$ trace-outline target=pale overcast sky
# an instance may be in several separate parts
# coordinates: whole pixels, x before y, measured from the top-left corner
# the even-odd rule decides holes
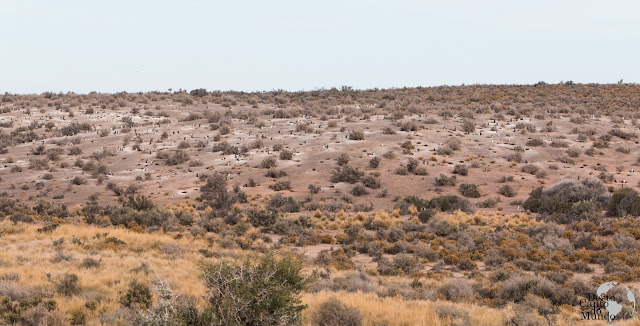
[[[0,0],[0,92],[35,93],[46,91],[103,92],[206,88],[210,90],[308,90],[348,85],[357,88],[451,85],[482,83],[527,84],[543,81],[554,83],[562,81],[614,83],[623,78],[627,82],[640,82],[640,0],[518,1],[325,0],[321,1],[289,0],[234,0],[216,1],[194,0],[122,0],[88,1]]]

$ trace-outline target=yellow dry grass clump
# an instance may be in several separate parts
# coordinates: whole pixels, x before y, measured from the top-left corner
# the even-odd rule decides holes
[[[26,288],[35,289],[53,289],[53,284],[46,275],[50,275],[52,280],[66,273],[78,274],[82,291],[82,296],[67,297],[56,294],[54,298],[62,312],[83,308],[86,301],[99,298],[99,305],[95,311],[112,311],[119,308],[119,293],[125,290],[132,279],[148,282],[155,280],[155,274],[167,281],[176,293],[187,294],[202,298],[206,291],[199,279],[201,270],[197,263],[205,261],[204,256],[196,251],[200,248],[208,248],[207,240],[190,237],[175,239],[168,234],[154,233],[137,233],[124,229],[103,228],[94,226],[63,224],[50,233],[39,233],[37,225],[21,224],[15,225],[2,221],[0,228],[4,232],[0,239],[0,258],[9,264],[0,268],[0,274],[14,273],[20,276],[18,284]],[[81,268],[82,260],[89,257],[100,261],[100,268]],[[105,243],[104,233],[108,233],[107,237],[115,237],[125,242],[126,246],[114,246]],[[149,267],[149,273],[131,271],[145,262]],[[180,253],[162,252],[162,247],[168,244],[173,248],[179,248]],[[56,262],[55,258],[59,252],[71,257],[69,261],[63,260]],[[54,246],[52,242],[61,238],[65,239],[62,244]],[[100,239],[95,237],[100,233]]]

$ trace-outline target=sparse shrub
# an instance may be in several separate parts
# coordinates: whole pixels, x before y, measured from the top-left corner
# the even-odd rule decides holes
[[[542,139],[538,138],[530,138],[526,143],[527,146],[533,147],[537,147],[544,146],[545,144],[545,143]]]
[[[83,260],[81,264],[81,267],[87,269],[95,268],[99,268],[100,266],[100,260],[88,257]]]
[[[69,297],[79,293],[80,291],[80,286],[79,277],[75,274],[71,274],[67,273],[62,276],[56,281],[54,281],[56,292],[61,295]]]
[[[356,168],[351,166],[347,164],[343,166],[336,169],[333,174],[331,178],[331,182],[336,183],[340,182],[355,183],[359,182],[362,177],[363,177],[364,173]]]
[[[76,176],[71,179],[70,183],[74,185],[81,185],[86,184],[86,179],[80,176]]]
[[[380,180],[374,176],[372,175],[368,175],[362,178],[362,183],[365,187],[373,189],[379,189],[381,186]]]
[[[508,162],[512,162],[519,163],[522,161],[522,155],[520,152],[517,152],[507,155],[506,159]]]
[[[292,189],[291,188],[291,182],[287,180],[285,181],[279,181],[274,184],[270,185],[269,188],[275,191],[279,191]]]
[[[271,226],[276,223],[277,215],[276,211],[268,210],[261,210],[251,209],[246,212],[248,222],[250,223],[255,227],[267,227]]]
[[[347,165],[350,159],[349,155],[346,153],[341,153],[336,160],[337,164],[340,166],[342,166]]]
[[[316,193],[320,192],[321,188],[319,185],[313,184],[309,184],[308,188],[310,193],[313,194],[318,194]]]
[[[640,197],[638,194],[638,192],[631,188],[622,188],[614,193],[611,197],[607,210],[607,215],[611,216],[622,217],[629,215],[637,216],[640,215]]]
[[[76,147],[71,147],[68,152],[70,156],[71,155],[79,155],[83,152],[82,151],[80,148]]]
[[[269,169],[265,174],[266,177],[273,178],[278,178],[282,177],[287,176],[287,173],[281,170]]]
[[[364,140],[364,133],[363,131],[359,131],[355,130],[349,132],[348,136],[350,140]]]
[[[130,283],[125,293],[119,298],[120,304],[124,307],[134,309],[147,309],[151,307],[152,303],[153,296],[150,288],[147,284],[138,282],[135,278]]]
[[[494,208],[500,202],[499,198],[488,198],[478,203],[477,206],[481,208]]]
[[[417,131],[418,129],[418,125],[413,121],[408,121],[401,124],[400,129],[402,131],[408,132],[409,131]]]
[[[444,174],[440,174],[439,176],[435,178],[435,184],[438,186],[455,186],[456,182],[456,176],[448,176]]]
[[[452,279],[443,284],[437,292],[449,301],[460,302],[470,301],[474,297],[475,293],[472,287],[466,280],[462,279]]]
[[[463,176],[467,176],[468,174],[468,169],[466,165],[462,164],[457,164],[454,168],[453,172],[451,173]]]
[[[292,160],[293,156],[293,152],[285,149],[286,150],[282,150],[279,152],[279,156],[281,160]]]
[[[369,167],[373,169],[378,168],[379,165],[381,161],[382,160],[378,157],[373,157],[369,162]]]
[[[462,195],[466,197],[473,198],[479,198],[481,195],[476,184],[464,183],[464,184],[460,184],[459,188]]]
[[[177,150],[169,157],[164,161],[168,165],[172,165],[170,166],[181,164],[189,160],[189,156],[186,152],[181,150]]]
[[[539,168],[536,166],[532,164],[530,164],[523,166],[521,169],[522,172],[527,173],[534,175],[539,171]]]
[[[473,120],[468,119],[464,119],[462,125],[463,131],[466,133],[471,133],[475,131],[475,124]]]
[[[357,185],[349,192],[354,196],[361,196],[366,195],[369,193],[363,185]]]
[[[514,188],[510,185],[503,185],[498,189],[498,193],[506,197],[514,197],[517,193]]]
[[[201,187],[201,200],[206,203],[213,208],[218,209],[228,209],[233,203],[233,199],[229,194],[227,188],[227,181],[225,177],[221,174],[216,172],[211,176],[207,177],[207,183]]]
[[[359,326],[363,324],[363,317],[357,309],[346,305],[335,298],[322,303],[313,315],[313,324],[319,326]]]
[[[260,168],[270,169],[271,168],[275,167],[277,164],[276,158],[272,156],[270,156],[268,157],[263,159],[260,164]]]
[[[340,270],[346,270],[353,269],[354,264],[350,257],[345,252],[343,249],[338,249],[336,250],[322,250],[315,259],[315,263],[322,266],[331,267]]]

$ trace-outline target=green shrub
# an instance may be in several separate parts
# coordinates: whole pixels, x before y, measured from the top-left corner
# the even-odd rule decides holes
[[[629,215],[637,216],[640,215],[640,197],[637,191],[631,188],[623,188],[615,192],[611,197],[607,210],[607,215],[612,216],[619,217],[623,217]]]
[[[562,181],[547,188],[539,187],[532,191],[529,198],[524,202],[523,207],[528,210],[542,214],[559,223],[570,223],[574,221],[588,220],[597,221],[601,218],[603,206],[608,200],[607,190],[600,180],[592,179],[586,179],[580,182],[569,180]]]
[[[481,195],[476,184],[464,183],[464,184],[460,184],[459,188],[462,195],[466,197],[473,198],[479,198]]]
[[[301,312],[306,306],[301,305],[300,293],[306,286],[306,282],[301,273],[302,261],[292,256],[286,256],[278,259],[271,255],[267,255],[257,261],[248,259],[240,263],[235,263],[224,260],[205,267],[203,278],[209,294],[209,308],[212,320],[210,324],[215,325],[298,325],[302,323]]]
[[[336,183],[340,182],[357,183],[363,177],[364,173],[358,169],[347,164],[337,168],[334,172],[331,178],[331,182]]]
[[[227,182],[226,177],[216,171],[212,176],[207,177],[207,183],[201,187],[201,200],[206,203],[213,208],[218,209],[228,209],[233,203],[231,197],[228,192],[227,187]]]
[[[467,199],[461,198],[455,195],[447,195],[433,198],[429,201],[428,207],[434,209],[444,212],[452,212],[456,210],[460,210],[469,213],[474,212],[471,203]]]
[[[153,296],[150,288],[147,284],[141,283],[134,279],[130,283],[125,293],[121,296],[119,300],[121,305],[126,308],[137,309],[150,308],[152,303]]]
[[[421,210],[418,214],[418,219],[423,223],[427,223],[435,214],[434,210],[430,209],[423,209],[425,210]]]
[[[368,188],[375,189],[379,189],[381,186],[380,180],[374,176],[372,175],[368,175],[364,177],[363,176],[362,181],[363,185]]]
[[[277,216],[277,212],[270,210],[265,210],[249,209],[246,213],[248,222],[252,224],[255,227],[267,227],[271,226],[276,223]]]

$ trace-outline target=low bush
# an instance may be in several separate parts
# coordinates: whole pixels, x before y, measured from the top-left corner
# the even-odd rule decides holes
[[[468,169],[466,165],[462,164],[457,164],[454,168],[453,172],[451,173],[463,176],[467,176],[468,174]]]
[[[503,185],[498,189],[498,193],[506,197],[514,197],[517,193],[514,188],[510,185]]]
[[[321,326],[359,326],[363,324],[363,318],[358,309],[348,306],[336,299],[330,299],[320,305],[313,315],[312,320],[314,325]]]
[[[127,290],[121,296],[119,300],[121,305],[124,307],[134,309],[146,309],[151,307],[153,298],[150,287],[146,284],[138,282],[137,280],[133,279],[129,284]]]
[[[343,166],[336,169],[333,174],[331,178],[331,182],[336,183],[340,182],[355,183],[359,182],[364,175],[364,173],[358,169],[347,164]]]
[[[463,183],[465,184],[460,184],[459,188],[461,193],[464,197],[473,198],[479,198],[481,195],[478,189],[477,185],[469,183]]]
[[[440,174],[439,176],[435,178],[435,182],[436,186],[455,186],[456,182],[456,176],[448,176],[444,174]]]

